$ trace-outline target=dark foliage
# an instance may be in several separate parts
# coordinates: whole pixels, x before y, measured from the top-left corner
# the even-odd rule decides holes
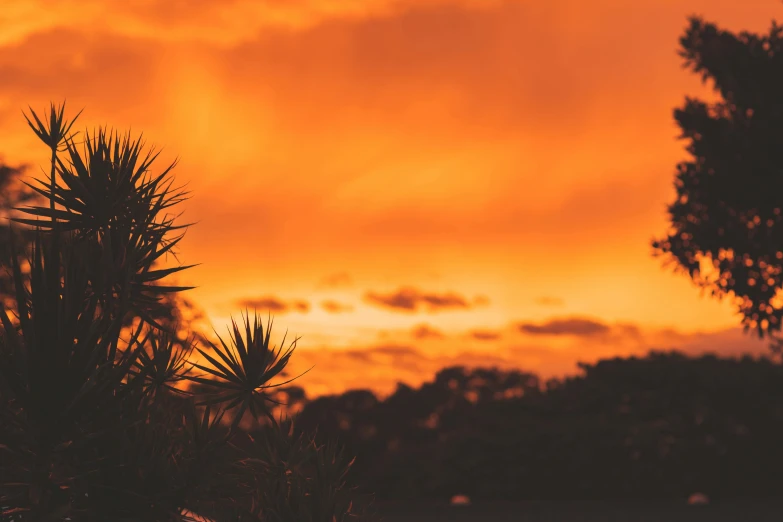
[[[713,85],[719,99],[715,103],[689,98],[674,114],[691,158],[678,164],[675,185],[678,195],[669,208],[671,228],[665,238],[652,242],[657,254],[662,254],[706,291],[717,297],[731,296],[735,299],[746,329],[753,329],[761,336],[780,333],[783,308],[780,292],[783,285],[783,103],[783,28],[774,22],[768,34],[731,33],[694,17],[680,40],[680,53],[689,69]]]
[[[34,237],[29,229],[13,229],[8,226],[10,218],[18,215],[14,208],[22,205],[31,203],[37,199],[38,195],[20,180],[26,169],[24,166],[13,167],[6,164],[0,163],[0,219],[0,261],[0,272],[0,301],[9,306],[13,306],[13,277],[7,267],[11,267],[12,249],[12,242],[18,246],[16,254],[23,260],[24,248]]]
[[[0,503],[3,515],[33,521],[190,521],[196,513],[218,520],[294,521],[311,522],[356,520],[361,515],[352,507],[353,490],[345,486],[345,475],[351,464],[336,444],[317,445],[304,435],[294,438],[290,422],[271,422],[262,436],[251,438],[234,423],[224,423],[239,407],[238,419],[247,409],[256,419],[269,413],[265,392],[286,365],[296,346],[270,346],[270,328],[247,316],[230,341],[198,350],[207,363],[192,361],[193,347],[179,336],[175,296],[188,287],[167,284],[166,279],[188,267],[159,265],[166,254],[172,254],[184,231],[168,211],[187,196],[168,177],[172,165],[153,175],[149,169],[157,156],[140,141],[103,130],[82,136],[82,149],[68,132],[73,122],[63,120],[63,110],[52,106],[48,126],[32,113],[31,127],[52,152],[51,177],[29,186],[49,202],[20,209],[28,216],[14,219],[34,236],[26,274],[16,254],[10,257],[16,308],[0,312]],[[186,380],[199,383],[198,399],[182,385]]]
[[[393,395],[381,401],[368,391],[351,391],[339,396],[322,397],[307,403],[298,417],[299,427],[306,430],[318,426],[320,435],[338,436],[357,457],[356,477],[376,491],[380,502],[448,501],[453,495],[468,495],[474,502],[508,500],[672,500],[681,502],[694,492],[704,492],[714,499],[777,497],[783,483],[783,456],[778,449],[783,430],[783,366],[766,359],[721,359],[710,355],[692,359],[678,353],[654,353],[644,358],[612,359],[583,367],[584,375],[540,386],[539,380],[531,374],[485,369],[448,368],[438,373],[433,381],[416,390],[401,384]]]

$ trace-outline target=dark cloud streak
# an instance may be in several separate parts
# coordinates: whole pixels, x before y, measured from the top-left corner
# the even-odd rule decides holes
[[[373,292],[367,292],[364,300],[373,305],[405,312],[417,312],[421,306],[427,307],[428,311],[433,312],[448,309],[468,309],[472,306],[464,296],[451,292],[441,294],[424,292],[412,287],[403,287],[398,290],[389,294],[384,294]]]
[[[320,287],[337,288],[345,287],[349,287],[353,285],[353,280],[351,276],[346,272],[339,272],[324,277],[321,281],[319,285]]]
[[[499,340],[501,337],[501,333],[488,330],[474,330],[469,333],[470,337],[476,340],[483,341],[490,341]]]
[[[441,331],[430,326],[426,324],[421,324],[413,327],[411,334],[413,338],[418,340],[429,339],[442,339],[446,337]]]
[[[530,323],[520,323],[516,326],[523,333],[531,335],[551,335],[555,336],[566,335],[582,337],[588,337],[605,334],[609,333],[611,329],[609,325],[596,320],[587,318],[572,317],[570,318],[556,318],[540,324]]]
[[[341,303],[333,300],[325,300],[320,303],[321,308],[328,312],[333,314],[350,312],[354,310],[353,306],[346,304]]]
[[[307,313],[310,309],[310,305],[307,301],[301,300],[293,300],[287,301],[274,297],[262,297],[260,298],[248,298],[237,301],[237,305],[243,308],[261,311],[267,311],[279,313],[286,313],[294,311],[301,313]]]
[[[547,296],[543,296],[536,299],[535,301],[537,305],[551,307],[560,307],[565,304],[563,299],[556,297]]]

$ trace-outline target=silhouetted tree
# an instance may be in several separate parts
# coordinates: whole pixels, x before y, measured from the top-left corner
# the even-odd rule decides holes
[[[680,40],[680,53],[689,69],[713,85],[719,99],[713,103],[691,98],[673,113],[691,157],[677,165],[676,199],[669,207],[671,227],[665,238],[652,242],[657,255],[663,255],[706,291],[719,298],[730,296],[736,300],[746,330],[753,329],[761,336],[780,333],[783,314],[783,299],[780,293],[783,286],[783,177],[783,28],[774,22],[768,34],[732,33],[694,17]]]
[[[191,521],[196,513],[216,521],[313,522],[356,519],[352,506],[353,490],[345,487],[345,475],[352,463],[334,442],[320,446],[307,434],[294,435],[290,418],[277,423],[271,412],[273,380],[280,377],[296,347],[296,341],[271,346],[271,320],[265,327],[257,318],[243,317],[242,325],[232,324],[229,338],[201,347],[183,343],[163,319],[172,301],[161,298],[188,289],[165,281],[188,266],[158,267],[158,260],[177,246],[184,229],[168,212],[188,195],[173,185],[170,166],[155,174],[149,171],[157,155],[140,141],[102,129],[83,137],[84,148],[77,147],[61,108],[52,107],[47,125],[33,111],[30,125],[52,153],[51,176],[33,187],[49,204],[26,207],[17,222],[32,229],[33,239],[27,275],[16,257],[11,255],[16,313],[0,310],[0,506],[3,516],[35,521]],[[268,415],[270,422],[259,436],[251,437],[238,427],[246,411],[256,419]],[[198,397],[177,385],[186,379],[200,385]],[[194,348],[202,358],[192,358]]]
[[[416,390],[403,384],[386,400],[378,400],[367,390],[353,390],[340,396],[320,397],[306,404],[298,420],[300,430],[318,427],[321,436],[339,437],[356,457],[355,475],[377,492],[379,499],[388,501],[445,500],[456,494],[468,494],[473,500],[674,498],[682,501],[697,490],[716,498],[776,496],[783,483],[783,455],[777,450],[783,431],[783,366],[766,359],[722,359],[708,355],[694,359],[677,353],[653,353],[643,358],[609,359],[582,365],[583,374],[548,384],[544,389],[535,375],[491,369],[446,368]]]

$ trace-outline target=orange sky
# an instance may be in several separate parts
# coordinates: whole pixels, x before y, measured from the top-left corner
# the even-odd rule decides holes
[[[197,222],[182,245],[182,260],[202,263],[185,277],[200,287],[190,295],[207,310],[218,331],[241,306],[277,302],[276,327],[302,336],[296,368],[317,365],[300,383],[314,394],[364,385],[385,393],[400,379],[416,385],[446,363],[521,366],[548,376],[574,370],[575,361],[644,352],[652,347],[728,353],[765,348],[738,333],[731,305],[702,298],[686,278],[664,271],[650,255],[649,239],[665,230],[665,206],[671,198],[675,163],[685,156],[671,114],[687,94],[704,95],[699,79],[683,70],[675,51],[688,14],[697,13],[730,29],[764,30],[783,13],[779,0],[554,0],[547,2],[476,0],[225,0],[141,0],[110,4],[102,0],[4,0],[0,20],[0,149],[7,162],[42,165],[47,158],[19,112],[29,104],[38,110],[66,98],[71,109],[85,107],[81,125],[105,124],[144,132],[149,142],[165,147],[160,164],[179,155],[178,180],[189,182],[195,196],[185,205],[185,218]]]

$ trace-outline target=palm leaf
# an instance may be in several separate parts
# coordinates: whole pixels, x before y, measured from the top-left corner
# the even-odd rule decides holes
[[[262,415],[275,422],[268,405],[278,403],[265,393],[266,389],[276,387],[286,383],[272,384],[272,380],[283,372],[296,346],[297,338],[284,351],[285,335],[279,348],[271,347],[271,330],[272,322],[270,317],[265,330],[256,313],[251,323],[249,315],[242,315],[244,333],[233,319],[229,330],[230,344],[218,335],[219,345],[209,342],[212,354],[199,348],[198,351],[212,367],[197,364],[193,365],[213,378],[198,376],[188,376],[189,380],[202,385],[232,392],[209,398],[210,403],[227,403],[226,410],[239,408],[234,417],[234,426],[238,425],[244,412],[249,411],[256,420]]]

